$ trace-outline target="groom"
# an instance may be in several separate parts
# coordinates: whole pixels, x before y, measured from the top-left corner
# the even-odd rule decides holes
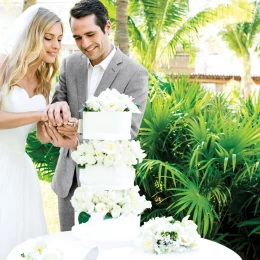
[[[50,124],[46,124],[43,128],[44,135],[56,146],[61,147],[60,154],[52,184],[52,188],[58,196],[58,202],[61,232],[70,230],[74,224],[74,211],[71,205],[70,201],[75,189],[79,186],[78,173],[78,169],[75,163],[71,158],[71,151],[77,147],[78,139],[69,133],[75,129],[67,124],[70,116],[78,119],[83,117],[79,111],[88,98],[92,96],[97,96],[103,91],[108,88],[116,88],[119,92],[133,97],[135,103],[139,105],[142,113],[133,115],[131,129],[131,137],[134,138],[138,133],[145,108],[148,91],[148,73],[145,68],[124,54],[109,42],[109,35],[111,32],[111,22],[109,21],[107,9],[99,0],[82,0],[73,7],[70,12],[70,24],[74,39],[81,52],[70,55],[62,63],[60,72],[59,81],[51,104],[46,109]]]

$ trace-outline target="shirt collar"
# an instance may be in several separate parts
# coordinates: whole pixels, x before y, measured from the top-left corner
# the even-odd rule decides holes
[[[116,52],[116,50],[115,46],[112,45],[113,49],[112,50],[106,58],[100,63],[95,66],[99,66],[103,68],[103,70],[107,70],[105,69],[107,68],[109,64]],[[94,67],[92,65],[92,63],[91,65],[89,58],[88,61],[88,66]]]

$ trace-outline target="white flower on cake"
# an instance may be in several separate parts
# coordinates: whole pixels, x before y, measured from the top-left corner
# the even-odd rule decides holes
[[[140,214],[147,208],[151,208],[151,202],[146,200],[144,196],[140,196],[138,192],[139,188],[135,187],[128,190],[96,190],[91,188],[85,187],[78,187],[75,191],[73,196],[71,200],[72,205],[75,211],[79,213],[82,211],[91,215],[92,212],[97,212],[104,216],[108,213],[114,218],[118,218],[122,215],[136,214]],[[86,205],[94,205],[94,211],[85,210]],[[81,194],[91,194],[91,196],[85,196]]]
[[[102,215],[106,215],[106,214],[109,210],[108,206],[106,204],[102,203],[99,203],[95,205],[95,211],[99,213],[102,213]]]
[[[141,113],[137,106],[133,103],[133,98],[127,95],[119,93],[116,89],[112,89],[112,90],[108,88],[104,91],[100,93],[101,94],[97,97],[93,96],[86,101],[86,104],[83,110],[83,111],[104,112],[120,112],[129,111],[133,113]]]
[[[27,260],[62,260],[63,258],[63,254],[61,250],[56,248],[50,248],[44,240],[37,240],[30,250],[27,252],[21,254],[21,258],[23,258]]]
[[[77,151],[73,151],[71,155],[73,160],[82,168],[86,165],[91,165],[100,164],[106,167],[126,166],[130,166],[135,165],[142,162],[146,155],[142,149],[141,149],[139,141],[126,141],[128,140],[120,141],[108,141],[92,140],[87,143],[80,144],[77,149]]]
[[[181,221],[176,221],[171,217],[164,217],[152,219],[147,222],[141,227],[141,231],[138,239],[136,242],[147,252],[158,254],[162,254],[174,252],[182,252],[194,249],[198,247],[196,243],[200,235],[196,232],[197,226],[192,220],[188,220],[189,216],[187,216]]]

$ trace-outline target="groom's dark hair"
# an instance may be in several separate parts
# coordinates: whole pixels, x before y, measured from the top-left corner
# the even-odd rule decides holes
[[[98,25],[105,34],[105,27],[109,18],[107,8],[98,0],[82,0],[77,3],[74,6],[70,11],[70,23],[71,21],[71,17],[77,19],[94,14],[95,16],[95,21],[96,25]]]

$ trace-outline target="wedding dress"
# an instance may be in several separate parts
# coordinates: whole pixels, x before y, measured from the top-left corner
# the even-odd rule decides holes
[[[34,166],[31,160],[25,151],[26,139],[30,131],[35,127],[36,123],[6,130],[0,130],[0,259],[5,260],[8,254],[14,246],[30,238],[47,234],[40,189],[37,174]],[[30,98],[25,90],[15,85],[9,93],[7,93],[7,85],[3,85],[3,90],[4,94],[0,103],[0,109],[9,112],[15,112],[42,111],[46,106],[46,101],[43,95],[39,94]]]

